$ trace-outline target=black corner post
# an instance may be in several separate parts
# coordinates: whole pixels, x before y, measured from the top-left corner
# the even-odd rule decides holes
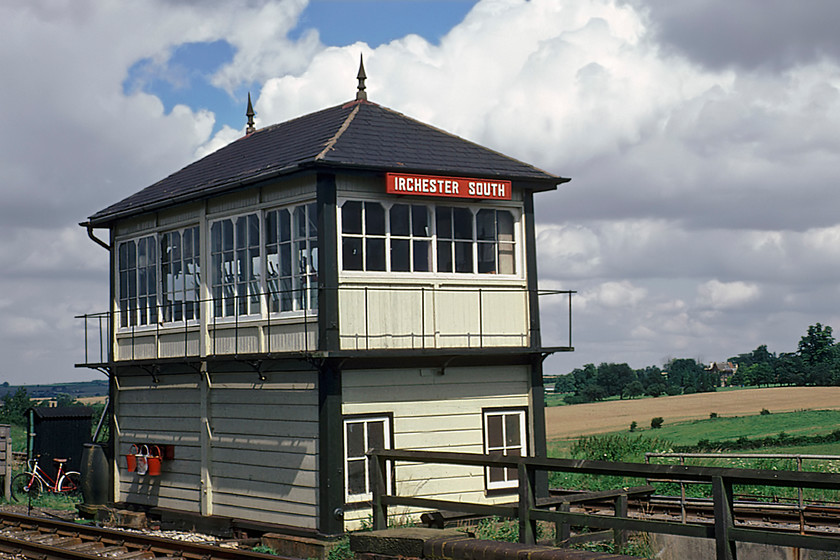
[[[522,189],[524,200],[525,240],[526,269],[529,309],[529,339],[531,349],[538,349],[542,346],[540,326],[537,259],[533,193],[528,190]]]
[[[533,456],[539,458],[547,458],[546,426],[545,411],[545,393],[543,379],[542,358],[541,354],[532,354],[530,360],[530,398],[531,406],[529,407],[531,428],[533,443]],[[544,498],[549,496],[548,471],[540,470],[535,473],[534,489],[537,498]]]
[[[522,189],[524,201],[526,271],[529,311],[529,344],[532,352],[530,362],[530,408],[533,443],[533,456],[543,458],[547,456],[544,403],[545,395],[543,380],[543,356],[539,351],[542,345],[541,338],[537,268],[536,238],[535,229],[533,192],[527,189]],[[537,497],[548,497],[548,472],[540,471],[536,474],[535,489]]]
[[[344,498],[343,429],[341,410],[341,370],[332,360],[326,359],[318,369],[319,426],[318,481],[319,490],[318,529],[322,535],[340,535],[344,530],[343,516]]]
[[[316,197],[318,220],[319,268],[318,349],[324,351],[337,350],[339,346],[338,319],[338,249],[336,179],[333,173],[318,172],[316,176]]]

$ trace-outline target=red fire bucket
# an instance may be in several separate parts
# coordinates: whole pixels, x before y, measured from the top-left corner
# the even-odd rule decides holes
[[[135,472],[137,465],[137,460],[136,455],[139,451],[139,447],[135,444],[130,448],[130,452],[126,455],[126,459],[127,467],[128,472]]]
[[[149,447],[149,453],[147,457],[148,473],[151,476],[158,476],[161,474],[162,456],[160,448],[156,444]]]

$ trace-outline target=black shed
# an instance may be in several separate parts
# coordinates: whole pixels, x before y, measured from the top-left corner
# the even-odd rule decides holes
[[[91,420],[93,413],[92,408],[77,406],[75,407],[34,407],[29,409],[29,425],[28,450],[30,456],[41,455],[40,464],[47,472],[52,472],[54,458],[67,458],[68,462],[65,468],[78,471],[81,467],[83,448],[83,444],[91,442]]]

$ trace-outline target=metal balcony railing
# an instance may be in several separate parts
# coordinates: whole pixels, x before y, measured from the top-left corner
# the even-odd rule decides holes
[[[190,302],[154,302],[149,299],[143,307],[136,303],[126,311],[104,312],[77,316],[84,324],[84,365],[95,366],[113,361],[264,353],[301,352],[308,353],[318,350],[318,309],[293,309],[305,302],[324,302],[328,290],[337,290],[339,316],[338,335],[342,350],[411,349],[517,347],[531,347],[530,292],[524,288],[345,285],[338,288],[303,291],[272,292],[231,295]],[[567,299],[568,318],[567,347],[571,350],[571,291],[541,290],[535,293],[541,298],[554,296]],[[200,313],[207,313],[207,321],[200,321]]]

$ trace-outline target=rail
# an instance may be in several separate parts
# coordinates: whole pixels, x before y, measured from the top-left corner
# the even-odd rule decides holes
[[[389,506],[404,506],[517,518],[519,522],[519,541],[525,544],[535,544],[537,521],[551,522],[556,525],[565,523],[594,528],[657,533],[714,539],[717,560],[736,560],[736,541],[838,552],[840,548],[840,537],[777,531],[735,525],[733,485],[797,487],[840,490],[840,474],[680,465],[667,465],[561,459],[501,457],[496,455],[400,450],[371,450],[372,502],[373,529],[386,529]],[[622,515],[609,516],[565,511],[552,511],[538,507],[536,473],[553,471],[608,476],[648,478],[667,478],[675,480],[704,482],[712,486],[714,525],[633,518]],[[417,463],[482,467],[515,468],[518,473],[518,503],[514,506],[469,503],[390,494],[386,490],[386,473],[393,473],[392,488],[397,488],[399,468],[389,469],[389,462]]]
[[[645,463],[650,463],[651,459],[677,459],[680,465],[684,465],[686,459],[729,460],[756,459],[754,460],[782,459],[795,461],[797,472],[803,472],[803,462],[808,461],[836,461],[840,466],[840,455],[794,454],[768,454],[746,453],[685,453],[663,452],[646,452],[645,457]],[[649,479],[649,482],[677,482],[680,487],[680,494],[679,499],[682,523],[685,523],[687,514],[686,484],[693,484],[693,481],[662,479]],[[805,531],[805,501],[803,487],[799,486],[797,490],[797,508],[799,517],[800,533]]]
[[[572,349],[572,291],[548,290],[531,291],[525,288],[411,286],[393,285],[347,285],[336,288],[319,288],[318,298],[303,289],[208,298],[189,302],[148,303],[145,307],[132,306],[129,310],[78,315],[83,322],[84,360],[80,365],[97,366],[113,361],[262,353],[301,352],[308,353],[318,350],[318,302],[324,302],[327,292],[334,292],[340,317],[338,337],[344,350],[465,348],[530,347],[533,325],[529,318],[530,298],[559,296],[567,299],[568,319],[567,348]],[[208,319],[201,320],[202,312]]]

